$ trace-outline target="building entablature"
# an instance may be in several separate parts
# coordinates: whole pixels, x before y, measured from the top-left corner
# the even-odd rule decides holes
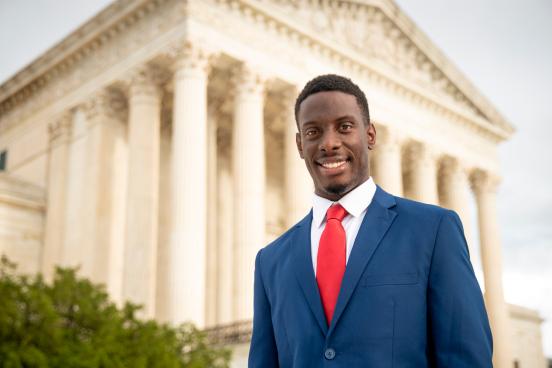
[[[312,4],[270,0],[264,1],[228,1],[224,0],[179,2],[166,0],[132,2],[124,0],[115,2],[60,43],[0,87],[0,131],[6,131],[10,126],[34,113],[54,98],[59,99],[107,69],[123,70],[132,67],[139,59],[142,63],[168,53],[170,48],[193,37],[197,43],[218,48],[231,57],[250,59],[266,74],[266,70],[274,70],[275,76],[296,85],[304,83],[304,74],[315,70],[316,66],[301,62],[299,55],[313,56],[324,64],[362,81],[392,90],[395,95],[406,97],[409,102],[434,111],[446,119],[478,131],[495,144],[507,138],[513,133],[513,129],[395,5],[389,1],[330,1],[316,7]],[[250,42],[263,41],[264,61],[276,56],[290,63],[258,63],[259,55],[254,52],[244,52]],[[213,32],[234,37],[234,43],[217,44]],[[202,22],[211,27],[210,34],[203,34]],[[285,50],[277,46],[278,41],[289,46]],[[286,64],[280,76],[277,64]],[[231,27],[235,21],[241,22],[242,28]],[[105,83],[111,83],[106,75]]]

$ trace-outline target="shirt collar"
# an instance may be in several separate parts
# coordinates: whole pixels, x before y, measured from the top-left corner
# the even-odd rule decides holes
[[[369,179],[348,193],[338,201],[352,217],[359,217],[370,204],[376,191],[376,186],[371,176]],[[313,223],[320,227],[324,222],[327,210],[334,203],[330,200],[314,194],[313,199]]]

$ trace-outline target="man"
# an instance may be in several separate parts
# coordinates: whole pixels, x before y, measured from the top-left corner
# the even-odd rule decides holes
[[[347,78],[334,75],[322,75],[310,81],[297,98],[295,112],[299,132],[296,136],[297,147],[314,182],[315,192],[312,211],[301,221],[257,254],[255,267],[253,332],[249,358],[249,368],[290,367],[372,367],[376,368],[425,367],[492,367],[492,339],[481,293],[472,268],[460,220],[453,211],[393,196],[376,186],[370,176],[369,153],[376,145],[376,131],[370,120],[366,97],[359,87]]]

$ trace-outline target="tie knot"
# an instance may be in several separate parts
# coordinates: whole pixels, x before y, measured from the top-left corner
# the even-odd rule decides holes
[[[341,222],[346,215],[347,215],[347,211],[338,203],[333,205],[328,209],[327,214],[326,216],[327,220],[334,219],[336,219]]]

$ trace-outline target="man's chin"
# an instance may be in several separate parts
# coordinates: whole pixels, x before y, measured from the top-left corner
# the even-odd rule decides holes
[[[344,184],[331,184],[333,185],[326,186],[325,189],[328,193],[335,195],[339,195],[340,196],[346,193],[348,188],[348,186]]]

